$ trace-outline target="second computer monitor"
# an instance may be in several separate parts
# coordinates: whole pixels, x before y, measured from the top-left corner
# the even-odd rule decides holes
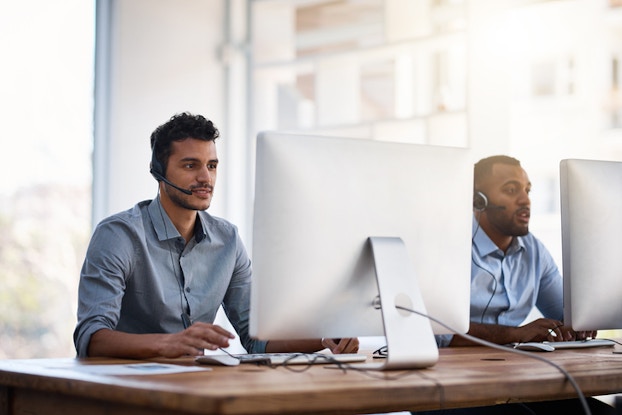
[[[622,162],[594,160],[566,159],[560,162],[563,272],[564,286],[564,323],[579,331],[622,329],[622,251],[619,246],[622,233]]]

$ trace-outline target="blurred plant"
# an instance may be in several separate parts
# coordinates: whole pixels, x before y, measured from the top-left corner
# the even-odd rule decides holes
[[[39,185],[21,189],[15,195],[0,197],[0,358],[25,358],[73,356],[72,333],[74,327],[79,271],[90,233],[90,189],[53,185]]]

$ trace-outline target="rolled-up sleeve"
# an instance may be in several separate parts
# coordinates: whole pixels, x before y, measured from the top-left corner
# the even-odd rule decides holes
[[[118,225],[108,222],[102,222],[96,229],[91,239],[81,271],[78,294],[77,324],[74,333],[74,343],[78,357],[87,357],[91,336],[96,332],[102,329],[115,329],[119,320],[122,302],[126,284],[125,278],[131,267],[132,248],[131,243]]]

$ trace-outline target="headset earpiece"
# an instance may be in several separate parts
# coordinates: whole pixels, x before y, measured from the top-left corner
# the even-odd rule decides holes
[[[164,171],[163,167],[161,163],[157,158],[155,152],[155,145],[154,148],[152,152],[152,156],[150,164],[150,172],[154,178],[158,181],[160,181],[164,180],[165,174],[164,176]]]
[[[473,198],[473,209],[478,210],[476,211],[481,211],[485,210],[488,206],[488,200],[485,194],[480,191],[478,191],[474,193]]]
[[[166,178],[164,173],[164,169],[162,165],[155,155],[155,145],[152,154],[152,159],[150,165],[150,172],[155,179],[159,182],[161,181],[174,188],[187,195],[191,195],[193,194],[191,190],[183,188],[173,183]]]

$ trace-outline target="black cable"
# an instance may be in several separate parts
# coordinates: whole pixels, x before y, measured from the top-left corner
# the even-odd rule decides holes
[[[274,353],[282,355],[284,354],[289,356],[281,363],[277,364],[273,364],[261,361],[251,363],[267,366],[271,368],[284,367],[289,370],[295,372],[304,372],[314,365],[319,363],[334,364],[345,372],[348,368],[348,364],[343,362],[336,358],[326,354],[320,353],[287,352],[282,353]],[[301,356],[307,359],[309,363],[291,363],[292,360]],[[221,347],[220,350],[231,357],[243,361],[241,358],[233,354]],[[272,353],[256,353],[259,355],[269,355]]]
[[[484,318],[487,311],[496,293],[497,288],[498,284],[498,281],[494,274],[477,263],[472,252],[471,259],[472,263],[477,267],[483,271],[489,274],[492,278],[494,283],[493,287],[493,291],[483,311],[480,319],[480,323],[484,325]],[[481,210],[479,210],[476,217],[477,225],[472,237],[472,247],[474,244],[474,239],[476,235],[480,228],[479,217],[481,213]]]
[[[480,322],[482,324],[484,324],[484,318],[487,311],[493,299],[496,294],[496,292],[498,285],[498,281],[494,274],[492,272],[488,270],[476,263],[475,259],[472,254],[471,256],[471,260],[474,265],[483,271],[489,274],[492,278],[494,283],[493,287],[493,291],[481,315]]]
[[[587,402],[585,396],[572,376],[562,367],[554,362],[551,361],[536,354],[493,343],[470,335],[465,333],[461,333],[437,319],[426,314],[400,305],[395,305],[396,308],[419,315],[437,323],[453,333],[465,339],[480,345],[503,351],[507,351],[541,361],[552,366],[562,373],[571,384],[575,390],[582,405],[586,415],[591,415],[591,411]]]

